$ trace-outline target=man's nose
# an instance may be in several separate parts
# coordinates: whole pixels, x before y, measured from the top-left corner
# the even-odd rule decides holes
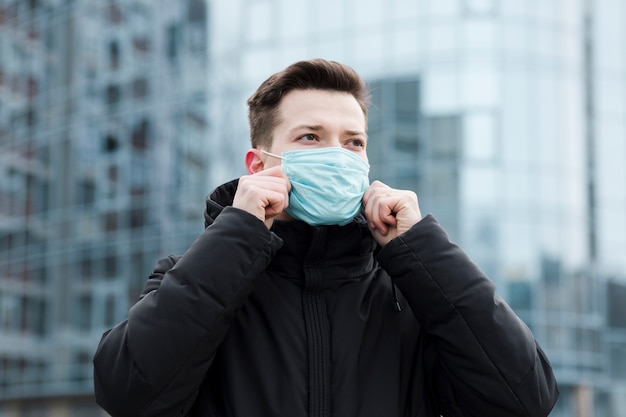
[[[324,147],[342,147],[342,145],[339,136],[335,137],[336,136],[330,136],[326,142],[325,140]]]

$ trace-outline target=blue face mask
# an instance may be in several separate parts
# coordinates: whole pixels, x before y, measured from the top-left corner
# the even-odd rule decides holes
[[[327,225],[345,225],[351,222],[360,211],[362,204],[361,199],[369,184],[369,164],[353,152],[339,147],[327,147],[308,150],[296,150],[283,152],[281,156],[262,151],[268,155],[282,159],[282,167],[291,184],[291,189],[287,211],[293,218],[301,220],[312,226]]]

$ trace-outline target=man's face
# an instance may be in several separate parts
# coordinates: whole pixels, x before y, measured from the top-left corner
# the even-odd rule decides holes
[[[279,155],[286,151],[300,149],[313,149],[327,147],[341,147],[353,152],[366,161],[367,128],[364,114],[356,99],[349,93],[321,90],[292,90],[282,98],[279,107],[279,124],[274,128],[272,146],[266,151]],[[265,159],[264,168],[270,168],[281,163],[280,159],[264,155]]]

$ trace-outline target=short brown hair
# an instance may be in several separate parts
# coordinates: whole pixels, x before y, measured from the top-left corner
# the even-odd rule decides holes
[[[271,148],[273,130],[279,124],[278,115],[278,110],[281,99],[292,90],[308,90],[313,89],[346,92],[354,96],[367,119],[367,108],[370,100],[368,87],[362,78],[349,66],[333,61],[329,61],[322,59],[314,59],[294,63],[283,70],[271,76],[261,84],[254,94],[248,100],[251,143],[254,148],[261,147]]]

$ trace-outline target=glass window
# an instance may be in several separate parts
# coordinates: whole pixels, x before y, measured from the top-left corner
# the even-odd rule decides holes
[[[391,35],[392,37],[392,45],[386,45],[392,47],[392,56],[399,60],[417,60],[419,51],[419,41],[418,28],[414,27],[394,27]]]
[[[300,60],[307,55],[308,48],[303,44],[299,42],[297,43],[282,46],[277,52],[277,61],[280,62],[285,63],[286,65]],[[275,70],[275,66],[273,70],[268,69],[267,72],[268,76]],[[250,88],[252,89],[256,87],[256,86]],[[259,84],[260,82],[263,80],[259,80]]]
[[[204,0],[189,0],[187,7],[187,19],[189,22],[202,24],[206,21],[207,15],[207,6]]]
[[[561,215],[559,210],[552,205],[545,203],[545,198],[541,197],[537,199],[536,217],[538,236],[541,251],[548,256],[555,256],[560,252],[562,244],[562,240],[559,223]],[[555,200],[558,200],[556,186],[550,187],[546,187],[544,183],[544,176],[541,176],[541,181],[538,183],[541,187],[541,194],[547,194],[551,192],[550,197]],[[553,185],[557,182],[552,181]]]
[[[593,27],[594,31],[593,36],[593,41],[594,53],[600,68],[606,68],[624,70],[626,56],[623,52],[623,40],[626,36],[624,25],[624,19],[625,11],[623,2],[619,0],[603,0],[594,3]]]
[[[339,38],[334,34],[331,33],[331,35],[322,37],[310,47],[310,56],[322,56],[326,59],[332,60],[343,61],[344,53],[346,49],[345,44],[345,38]],[[297,58],[301,59],[302,57]]]
[[[393,9],[392,13],[393,15],[392,17],[394,21],[402,20],[407,19],[417,19],[422,11],[423,7],[420,3],[414,0],[397,0],[390,2]]]
[[[150,120],[143,118],[134,126],[131,136],[131,140],[132,146],[134,151],[141,152],[147,151],[145,150],[149,148]]]
[[[455,159],[460,151],[460,125],[458,116],[454,115],[441,116],[429,117],[427,120],[425,133],[426,139],[430,144],[433,158],[444,158]]]
[[[110,211],[102,215],[102,219],[104,223],[104,229],[108,232],[113,232],[119,229],[118,221],[118,213],[114,211]]]
[[[133,98],[138,99],[145,99],[149,92],[149,84],[147,79],[143,77],[134,79],[131,86]]]
[[[610,351],[610,368],[612,377],[622,379],[626,378],[626,347],[617,345],[612,347]]]
[[[407,122],[413,125],[416,124],[419,111],[419,84],[417,80],[401,80],[394,83],[396,121],[398,124]]]
[[[511,281],[507,283],[507,301],[510,306],[516,311],[521,310],[530,310],[532,306],[532,289],[529,282],[525,281]]]
[[[308,19],[304,20],[296,17],[301,17],[310,16],[310,2],[287,0],[282,0],[278,8],[278,11],[280,19],[280,34],[283,40],[289,40],[304,36],[312,30],[311,24],[307,24]]]
[[[119,142],[116,136],[112,134],[107,134],[103,141],[103,149],[105,153],[111,153],[116,151],[119,147]]]
[[[433,68],[424,75],[424,85],[423,108],[424,113],[456,112],[459,104],[459,81],[456,72],[452,71],[447,66],[440,68]]]
[[[536,21],[543,25],[553,27],[556,23],[557,16],[561,15],[561,10],[558,6],[558,2],[554,0],[547,2],[537,0],[533,1],[526,0],[526,3],[529,3],[528,8],[531,19]]]
[[[491,166],[482,166],[470,165],[463,169],[460,189],[464,196],[463,200],[465,205],[474,207],[480,210],[489,209],[495,205],[499,190],[499,177]]]
[[[106,87],[105,94],[105,98],[109,111],[113,111],[119,103],[121,99],[122,95],[121,88],[117,85],[112,84]]]
[[[416,130],[408,131],[400,130],[396,132],[394,139],[394,148],[400,152],[402,156],[412,159],[419,149],[418,146],[418,138]]]
[[[318,23],[315,25],[315,29],[321,33],[336,33],[344,29],[348,20],[345,15],[346,2],[338,2],[334,0],[318,0],[313,3],[312,7],[315,8],[315,15]],[[350,18],[352,23],[356,22],[370,26],[370,22],[365,23],[363,18],[367,17],[361,12],[377,8],[373,7],[356,7],[353,12],[357,15]]]
[[[481,65],[468,68],[462,73],[460,82],[461,92],[465,105],[470,106],[495,106],[499,100],[499,86],[498,82],[499,78],[491,66],[485,66]]]
[[[119,44],[118,42],[114,40],[109,43],[109,69],[114,70],[118,69],[120,62],[120,51]]]
[[[562,236],[563,240],[562,257],[564,264],[570,269],[574,270],[582,268],[588,261],[588,241],[585,230],[580,226],[585,224],[586,218],[579,216],[569,216],[567,212],[565,214],[566,218],[562,223]]]
[[[355,55],[358,60],[364,62],[372,62],[379,63],[384,65],[386,54],[386,44],[384,43],[385,37],[381,31],[373,31],[369,30],[367,33],[360,34],[355,39]]]
[[[494,22],[490,20],[476,19],[468,19],[463,26],[463,42],[467,49],[469,49],[470,53],[474,50],[486,50],[493,51],[496,46],[496,35]]]
[[[503,16],[508,17],[513,17],[517,18],[521,17],[523,18],[527,17],[529,5],[529,1],[499,1],[499,8]]]
[[[565,328],[560,325],[552,325],[550,324],[546,326],[546,347],[554,350],[561,349],[565,349]]]
[[[608,321],[609,326],[615,328],[620,328],[626,330],[626,303],[623,301],[626,300],[626,284],[614,281],[608,283],[607,297]]]
[[[531,85],[529,81],[528,75],[520,72],[509,72],[502,75],[502,83],[503,87],[502,128],[501,132],[502,156],[506,164],[522,163],[529,160],[530,154],[529,138],[531,138],[531,130],[532,122],[529,113],[532,107],[530,103],[531,96],[530,95]]]
[[[581,25],[583,21],[582,19],[583,13],[582,2],[586,0],[558,0],[558,4],[556,6],[559,12],[559,16],[562,21],[566,25],[568,30],[579,30]],[[571,38],[576,39],[575,36]]]
[[[500,28],[501,39],[498,41],[501,43],[503,52],[505,56],[510,56],[516,60],[520,60],[520,52],[525,52],[528,50],[530,42],[530,35],[529,26],[515,21],[507,22],[503,21]],[[576,46],[580,48],[579,42],[576,42]]]
[[[597,209],[596,231],[598,238],[598,255],[603,264],[618,271],[625,272],[624,257],[623,248],[626,247],[626,219],[624,215],[626,211],[626,204],[621,203],[607,208],[602,207]]]
[[[526,280],[532,277],[532,272],[533,260],[536,256],[537,249],[536,243],[532,237],[532,230],[533,220],[530,213],[524,208],[520,208],[517,210],[506,210],[507,215],[501,226],[501,259],[505,273],[510,279],[521,279]]]
[[[537,83],[535,103],[536,115],[534,126],[535,134],[527,140],[532,143],[531,145],[532,163],[538,162],[541,166],[541,169],[552,170],[560,162],[562,151],[558,138],[562,135],[563,125],[560,119],[560,98],[556,88],[558,84],[558,76],[555,72],[538,74],[534,81]]]
[[[278,61],[274,58],[277,53],[273,48],[263,48],[259,47],[257,48],[253,48],[242,55],[242,63],[241,68],[243,79],[258,80],[259,84],[268,76],[274,72]],[[291,62],[284,64],[287,65],[291,63]]]
[[[115,308],[116,306],[116,299],[118,298],[116,294],[112,295],[105,296],[104,311],[104,323],[101,324],[105,327],[109,327],[114,325],[119,319],[117,316]]]
[[[626,113],[626,93],[623,89],[624,82],[624,78],[622,74],[616,76],[608,73],[600,73],[595,77],[594,81],[596,105],[596,111],[601,114],[614,116],[616,120],[622,118]]]
[[[485,14],[494,13],[496,6],[496,0],[464,0],[464,7],[466,12],[473,14]]]
[[[78,310],[75,315],[77,322],[78,328],[82,330],[91,330],[92,310],[92,294],[80,294],[77,299],[77,306]]]
[[[179,47],[180,33],[180,25],[174,23],[169,25],[166,29],[166,55],[170,62],[170,64],[176,64],[178,60]]]
[[[557,59],[567,66],[569,70],[580,70],[582,63],[584,50],[581,46],[580,38],[582,36],[578,30],[573,29],[568,31],[563,30],[556,33],[556,40],[557,44],[556,53]]]
[[[479,160],[486,161],[494,159],[496,154],[495,123],[493,114],[489,113],[468,113],[464,119],[464,132],[463,137],[464,143],[463,150],[466,158],[472,160]]]
[[[557,56],[556,40],[557,41],[556,32],[553,26],[549,25],[536,25],[533,29],[531,36],[532,36],[530,45],[531,45],[534,51],[533,52],[539,56],[539,59],[547,61],[554,61]]]
[[[356,2],[352,12],[355,16],[350,18],[355,22],[358,22],[358,25],[363,28],[370,29],[374,25],[380,25],[382,18],[386,13],[385,9],[388,4],[384,1],[369,1],[364,5],[359,5]],[[329,10],[336,10],[338,4],[347,3],[345,2],[338,2],[331,0],[328,2],[333,5],[321,10],[325,10],[321,18],[325,18]],[[317,1],[312,2],[317,4]]]
[[[132,13],[130,17],[130,25],[133,31],[137,35],[148,36],[150,29],[150,10],[145,6],[139,3],[134,3],[132,7]]]
[[[457,54],[459,47],[459,26],[454,22],[443,22],[441,23],[431,23],[428,27],[427,39],[428,51],[429,54],[434,55],[445,53],[452,54]]]
[[[616,203],[621,204],[625,204],[626,194],[626,127],[623,122],[619,121],[604,120],[600,119],[597,127],[595,139],[595,169],[596,181],[595,185],[600,204],[608,204],[614,206]]]
[[[460,0],[438,0],[428,2],[430,10],[431,17],[451,17],[459,15],[460,7]]]
[[[504,185],[504,195],[505,201],[508,207],[513,208],[526,209],[526,205],[531,201],[534,194],[534,188],[531,183],[529,172],[522,170],[516,170],[510,169],[503,175]]]
[[[428,204],[446,207],[446,209],[452,210],[454,214],[453,218],[456,220],[458,215],[460,184],[459,183],[458,169],[451,164],[441,163],[437,163],[429,167],[428,172],[424,173],[426,177],[423,179],[428,181],[431,187],[430,194],[431,200]],[[418,187],[419,190],[424,187]]]
[[[79,203],[84,205],[87,207],[93,207],[95,201],[96,191],[96,185],[94,180],[90,178],[84,178],[79,182],[80,186],[79,193]]]
[[[116,276],[119,272],[119,260],[115,248],[111,247],[106,249],[105,256],[103,260],[104,264],[104,270],[105,278],[112,280],[116,278]]]
[[[270,39],[272,34],[273,24],[275,19],[272,10],[272,3],[268,1],[260,1],[247,5],[247,21],[245,34],[248,36],[248,40],[252,43],[257,43],[264,42]],[[301,19],[294,19],[300,22],[303,26],[307,26]]]

